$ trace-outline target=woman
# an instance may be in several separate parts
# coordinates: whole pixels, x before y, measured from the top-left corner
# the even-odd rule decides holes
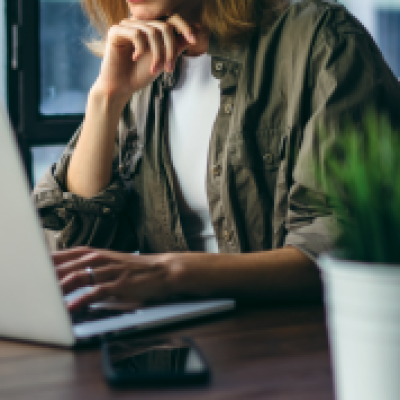
[[[86,11],[105,40],[91,45],[103,58],[100,74],[89,94],[84,122],[59,162],[49,170],[35,190],[34,195],[51,247],[57,249],[84,246],[55,253],[54,259],[63,290],[67,293],[82,286],[93,285],[93,290],[69,305],[72,312],[109,296],[139,304],[184,296],[203,297],[231,296],[238,299],[295,300],[313,298],[320,293],[319,277],[314,263],[318,254],[331,249],[335,239],[335,218],[323,190],[314,179],[313,166],[316,162],[323,170],[325,153],[334,141],[344,120],[361,124],[367,106],[389,115],[395,127],[400,125],[395,106],[400,104],[400,92],[396,81],[369,35],[341,6],[327,1],[309,0],[291,6],[280,0],[85,0]],[[323,140],[317,134],[321,126],[333,133]],[[146,255],[131,255],[135,249]]]

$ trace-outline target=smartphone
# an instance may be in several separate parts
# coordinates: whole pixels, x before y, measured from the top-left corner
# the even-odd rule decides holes
[[[134,338],[114,340],[102,339],[102,360],[104,373],[109,383],[116,386],[127,385],[161,385],[200,384],[208,383],[210,376],[210,371],[202,354],[192,340],[188,338],[184,338],[165,340],[146,340]]]

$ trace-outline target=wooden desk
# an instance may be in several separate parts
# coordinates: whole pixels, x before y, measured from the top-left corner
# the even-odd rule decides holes
[[[194,338],[210,364],[212,371],[212,381],[207,387],[164,389],[136,389],[119,391],[109,388],[102,375],[99,349],[94,347],[72,351],[56,349],[4,341],[0,341],[0,399],[81,400],[97,399],[169,399],[180,400],[212,399],[321,400],[334,400],[328,344],[322,307],[303,307],[298,309],[288,308],[276,310],[260,309],[241,309],[225,317],[147,334],[156,337],[187,336]]]

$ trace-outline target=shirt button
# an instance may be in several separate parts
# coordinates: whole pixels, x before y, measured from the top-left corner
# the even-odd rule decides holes
[[[233,104],[231,103],[227,103],[225,106],[225,113],[230,115],[231,113],[232,115],[233,109]]]
[[[109,214],[111,211],[111,209],[106,207],[103,208],[103,213],[105,214]]]
[[[212,168],[212,175],[215,177],[219,177],[221,175],[222,169],[220,165],[214,165]]]
[[[273,164],[274,160],[274,158],[273,154],[269,153],[268,153],[263,156],[265,157],[263,157],[265,162],[270,165]]]
[[[223,237],[225,240],[225,241],[229,242],[231,241],[233,236],[231,232],[227,230],[226,229],[223,233]]]
[[[223,71],[224,67],[224,64],[221,62],[217,62],[215,65],[215,70],[219,72]]]
[[[124,169],[124,165],[122,164],[120,164],[119,167],[119,172],[122,173]]]

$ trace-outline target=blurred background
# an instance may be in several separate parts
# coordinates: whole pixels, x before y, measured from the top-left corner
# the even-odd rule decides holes
[[[20,115],[15,117],[24,126],[35,126],[36,131],[41,130],[40,135],[33,131],[24,134],[30,172],[33,183],[41,176],[48,165],[58,159],[68,139],[68,133],[58,134],[61,130],[59,123],[70,128],[69,137],[81,120],[85,107],[87,93],[98,73],[100,60],[89,53],[83,42],[94,35],[81,9],[79,0],[20,0],[20,5],[24,10],[7,10],[15,0],[0,0],[0,99],[11,107],[21,101],[15,93],[7,93],[6,84],[7,69],[11,74],[22,68],[32,67],[38,83],[35,88],[27,89],[27,98],[23,102],[30,101],[30,106],[35,108],[25,120]],[[381,49],[388,63],[396,76],[400,77],[400,0],[347,0],[342,2],[367,28]],[[25,60],[25,64],[14,69],[10,62],[13,54],[7,54],[7,39],[9,44],[9,53],[12,53],[13,45],[11,38],[6,39],[6,26],[9,35],[13,36],[17,28],[21,37],[33,41],[28,50],[34,60],[31,64]],[[26,71],[24,76],[31,77],[30,71]],[[14,82],[21,79],[19,73]],[[24,24],[29,27],[21,31]],[[25,18],[21,22],[21,12]],[[6,22],[6,15],[11,19]],[[30,123],[29,117],[34,121]]]
[[[7,53],[6,48],[6,41],[5,36],[6,30],[5,7],[4,0],[0,0],[0,99],[4,104],[6,101],[6,57]]]

